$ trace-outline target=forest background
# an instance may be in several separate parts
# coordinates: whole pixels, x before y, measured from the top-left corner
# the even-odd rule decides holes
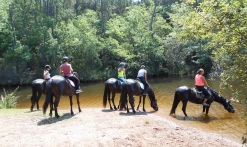
[[[246,95],[245,93],[247,76],[246,71],[247,51],[246,47],[247,31],[246,22],[247,24],[247,4],[246,0],[132,0],[0,0],[0,86],[15,85],[23,85],[30,84],[33,79],[42,78],[43,68],[47,64],[52,66],[51,74],[56,76],[63,56],[69,56],[73,69],[79,73],[81,81],[92,81],[105,80],[111,77],[116,77],[119,62],[127,62],[127,78],[135,78],[141,64],[146,65],[149,77],[182,75],[193,74],[200,68],[203,68],[210,77],[217,77],[221,79],[220,87],[229,86],[235,94],[236,99],[242,103],[246,103]],[[237,88],[231,85],[232,81],[237,81]]]

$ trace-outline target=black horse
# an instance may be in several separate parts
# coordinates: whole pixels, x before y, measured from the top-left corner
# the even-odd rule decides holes
[[[31,104],[31,108],[30,109],[32,112],[36,102],[37,107],[37,110],[41,110],[39,108],[39,100],[42,94],[45,94],[46,81],[43,79],[37,79],[33,81],[32,82],[31,86],[32,88]]]
[[[117,110],[117,108],[115,104],[114,100],[116,93],[121,93],[121,87],[120,83],[117,79],[113,78],[108,79],[105,83],[105,86],[103,98],[103,106],[106,107],[107,99],[108,99],[111,111],[112,110],[113,110],[112,106],[111,105],[111,101],[112,101],[114,109]],[[110,95],[112,92],[112,97],[110,100]]]
[[[52,116],[53,105],[54,103],[55,115],[58,119],[59,117],[57,110],[58,105],[60,100],[61,95],[69,96],[70,100],[71,111],[71,115],[74,115],[74,113],[72,109],[73,102],[72,101],[72,96],[75,95],[76,95],[79,112],[81,112],[80,104],[79,99],[79,92],[77,95],[75,92],[75,87],[72,86],[66,78],[58,75],[54,76],[47,82],[46,87],[46,99],[43,106],[43,112],[45,115],[49,102],[51,106],[50,109],[50,114],[48,115]],[[55,97],[55,101],[53,103],[53,96]]]
[[[120,110],[121,110],[126,107],[127,109],[127,113],[129,113],[129,111],[127,101],[127,96],[129,96],[129,102],[131,106],[133,113],[135,114],[136,110],[135,112],[134,106],[135,108],[134,101],[134,95],[137,96],[143,96],[144,103],[143,106],[143,110],[145,110],[144,106],[145,102],[145,99],[146,95],[143,95],[143,90],[140,85],[139,81],[132,79],[127,79],[126,82],[123,83],[122,88],[120,99]],[[158,107],[156,98],[153,90],[150,85],[147,93],[150,100],[151,107],[156,111],[158,111]],[[140,101],[139,103],[138,107],[139,109]]]
[[[178,88],[175,91],[174,99],[170,115],[175,115],[175,111],[180,101],[183,103],[182,110],[185,116],[187,116],[186,110],[187,102],[189,101],[196,104],[202,104],[203,102],[203,97],[194,89],[196,88],[190,88],[186,86],[182,86]],[[235,113],[235,111],[230,101],[222,96],[218,96],[220,95],[215,91],[216,90],[210,89],[208,90],[211,96],[210,99],[206,100],[209,105],[208,107],[204,106],[203,107],[203,111],[204,113],[206,109],[206,116],[208,113],[209,109],[212,102],[215,101],[223,105],[226,110],[231,113]]]

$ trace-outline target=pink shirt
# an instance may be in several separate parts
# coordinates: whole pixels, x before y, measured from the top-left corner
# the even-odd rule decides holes
[[[195,85],[198,86],[204,86],[204,83],[202,79],[202,75],[198,74],[195,76]]]
[[[69,76],[69,77],[74,75],[72,74],[70,68],[71,70],[71,64],[67,63],[63,64],[60,66],[60,68],[63,72],[63,76]]]

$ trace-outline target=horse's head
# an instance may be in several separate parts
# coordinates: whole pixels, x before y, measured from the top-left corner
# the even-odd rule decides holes
[[[148,94],[150,101],[151,107],[156,111],[158,111],[158,107],[156,97],[155,99],[155,95],[151,87],[149,87]]]
[[[231,113],[235,113],[235,110],[230,101],[222,96],[219,95],[218,92],[214,91],[216,90],[210,89],[210,91],[214,97],[216,99],[214,100],[222,104],[227,111]]]
[[[227,111],[231,113],[235,113],[235,110],[231,103],[227,98],[226,101],[227,105],[223,107],[227,110]]]

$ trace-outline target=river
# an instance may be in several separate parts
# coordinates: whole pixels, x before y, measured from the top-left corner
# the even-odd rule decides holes
[[[236,112],[233,114],[227,112],[222,105],[216,102],[213,102],[209,110],[209,115],[205,116],[202,112],[202,105],[198,105],[188,102],[186,111],[188,116],[185,120],[183,115],[181,102],[176,110],[176,118],[169,116],[170,110],[173,102],[174,92],[177,87],[185,85],[193,87],[194,81],[192,77],[179,77],[177,78],[157,78],[148,80],[154,91],[156,96],[159,108],[159,111],[154,113],[155,114],[168,119],[176,122],[176,123],[200,129],[206,131],[212,132],[216,132],[223,135],[221,137],[229,137],[240,142],[242,135],[246,132],[245,121],[241,119],[241,114],[244,110],[244,106],[235,102],[232,102],[234,108]],[[104,90],[104,82],[99,82],[97,83],[82,83],[80,87],[84,90],[80,95],[81,108],[103,108],[102,103],[103,94]],[[17,108],[30,108],[31,103],[30,102],[31,90],[31,86],[22,86],[18,88],[18,93],[20,96],[17,103]],[[62,97],[60,101],[58,110],[61,109],[68,109],[69,113],[69,97]],[[219,81],[213,81],[207,80],[210,87],[218,91],[219,87]],[[223,90],[222,94],[226,99],[231,99],[232,95],[229,90]],[[148,99],[147,99],[145,107],[147,112],[154,111],[150,106]],[[78,111],[75,96],[73,102],[73,109],[76,114]],[[39,102],[41,109],[44,102],[45,97],[43,94]],[[116,94],[115,103],[117,104],[119,100],[120,94]],[[136,97],[135,102],[136,107],[140,98]],[[6,88],[7,93],[14,89],[12,88]],[[109,109],[109,104],[107,103],[106,109]],[[0,93],[2,96],[2,88]],[[142,110],[142,105],[139,109]]]

